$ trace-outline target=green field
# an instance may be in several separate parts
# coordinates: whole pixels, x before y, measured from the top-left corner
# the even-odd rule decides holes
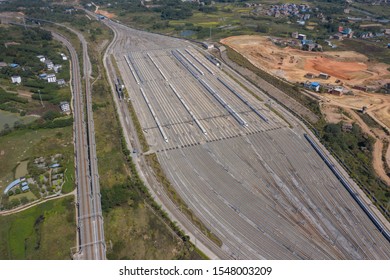
[[[59,153],[63,154],[68,163],[73,166],[73,147],[72,128],[71,126],[63,128],[31,130],[16,130],[7,135],[0,137],[0,192],[10,182],[15,178],[14,172],[20,161],[32,160],[36,157],[53,155]],[[72,180],[70,188],[75,188]]]
[[[105,224],[105,237],[109,245],[107,258],[112,259],[156,259],[160,260],[167,259],[202,259],[197,253],[189,248],[186,248],[176,234],[170,230],[168,226],[160,219],[153,212],[149,207],[142,203],[140,203],[137,208],[125,206],[116,208],[110,211],[104,218]]]
[[[100,184],[104,187],[110,188],[115,184],[123,182],[127,179],[128,171],[122,152],[121,145],[120,130],[113,102],[111,96],[111,92],[105,80],[100,80],[93,86],[94,94],[93,102],[95,105],[94,115],[95,133],[97,147],[98,165],[100,177]]]
[[[0,131],[3,130],[4,126],[7,125],[11,128],[14,126],[15,122],[20,122],[26,124],[30,123],[37,119],[39,117],[33,116],[23,116],[23,117],[18,113],[12,113],[7,111],[1,110],[0,111]]]
[[[341,42],[339,50],[352,50],[361,53],[365,55],[372,61],[381,62],[385,63],[390,64],[390,49],[386,48],[384,41],[380,44],[371,41],[365,40],[350,39],[348,40],[344,40]]]
[[[0,216],[0,259],[39,259],[43,260],[48,259],[71,259],[70,249],[76,245],[75,207],[74,206],[73,198],[64,198],[47,202],[18,213],[8,216]]]

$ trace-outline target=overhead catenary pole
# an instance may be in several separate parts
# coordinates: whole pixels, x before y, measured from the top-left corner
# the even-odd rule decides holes
[[[45,107],[42,100],[40,90],[38,90],[38,92],[40,99],[41,104],[44,109]]]

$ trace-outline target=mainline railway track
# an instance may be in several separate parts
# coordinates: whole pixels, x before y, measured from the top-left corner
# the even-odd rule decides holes
[[[78,248],[77,252],[73,257],[76,259],[95,259],[99,260],[106,259],[106,250],[104,236],[103,220],[101,208],[99,178],[97,164],[96,149],[92,108],[91,88],[89,78],[91,66],[89,60],[86,41],[80,33],[69,29],[76,34],[82,43],[83,51],[83,68],[85,83],[85,106],[84,101],[79,62],[77,53],[70,42],[66,38],[59,34],[52,32],[53,36],[67,47],[70,53],[72,66],[72,83],[73,99],[74,121],[74,135],[77,189],[78,235]],[[83,114],[86,107],[87,115]]]

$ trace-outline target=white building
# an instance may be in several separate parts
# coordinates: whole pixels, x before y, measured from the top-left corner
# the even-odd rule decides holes
[[[60,103],[60,107],[63,113],[69,114],[70,112],[70,106],[68,102],[65,101]]]
[[[63,79],[59,79],[57,82],[58,85],[65,85],[65,80]]]
[[[52,70],[54,66],[53,62],[50,60],[46,60],[45,63],[48,70]]]
[[[12,83],[16,84],[14,83],[19,84],[21,83],[21,77],[19,76],[13,76],[11,77]]]
[[[66,55],[62,53],[60,53],[61,56],[64,61],[66,61],[68,59]]]
[[[55,83],[56,82],[56,78],[55,74],[51,74],[47,75],[47,81],[50,83]]]
[[[307,38],[308,37],[304,34],[298,34],[298,39],[301,40],[306,40]]]
[[[56,74],[57,73],[58,73],[61,68],[62,70],[62,65],[57,64],[53,66],[53,68]]]
[[[40,61],[41,62],[45,62],[46,58],[42,55],[38,55],[37,57]]]

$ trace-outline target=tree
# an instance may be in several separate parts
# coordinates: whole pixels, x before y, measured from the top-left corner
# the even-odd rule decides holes
[[[23,205],[28,203],[29,201],[27,197],[23,196],[20,200],[21,201],[21,205],[22,203]]]
[[[19,129],[25,127],[25,125],[20,121],[15,121],[14,125],[14,129]]]
[[[48,120],[52,120],[56,118],[61,116],[61,114],[59,112],[51,111],[52,110],[48,111],[43,115],[43,119]]]
[[[258,24],[256,28],[256,32],[263,33],[267,33],[269,32],[269,28],[266,26]]]

